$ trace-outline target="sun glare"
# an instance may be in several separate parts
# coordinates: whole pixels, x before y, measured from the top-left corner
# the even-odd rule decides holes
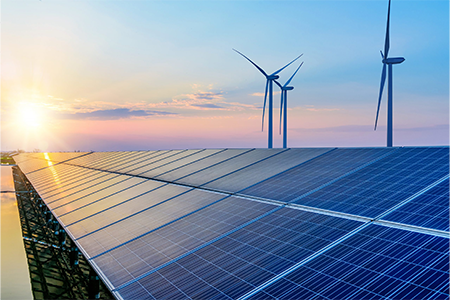
[[[19,111],[20,116],[19,119],[22,124],[23,125],[28,128],[36,128],[40,126],[41,124],[41,117],[39,112],[37,109],[30,107],[22,107]]]

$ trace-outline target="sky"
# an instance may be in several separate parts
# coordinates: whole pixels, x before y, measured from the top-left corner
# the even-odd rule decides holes
[[[377,105],[382,65],[380,51],[384,46],[388,0],[343,1],[339,0],[257,1],[203,1],[25,0],[3,0],[1,4],[1,150],[80,151],[96,151],[219,148],[267,148],[267,118],[262,132],[261,125],[265,78],[257,69],[232,49],[240,50],[268,73],[274,72],[302,53],[301,58],[279,74],[282,85],[291,76],[300,63],[305,62],[291,83],[294,88],[288,95],[288,147],[381,147],[386,145],[386,90],[383,97],[378,130],[373,130]],[[449,2],[445,0],[392,0],[390,56],[402,56],[406,58],[404,63],[394,66],[394,146],[449,145]],[[274,147],[282,147],[282,137],[279,133],[280,92],[274,88]]]

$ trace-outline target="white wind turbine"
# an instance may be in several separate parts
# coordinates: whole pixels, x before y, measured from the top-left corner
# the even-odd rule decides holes
[[[388,55],[390,43],[389,31],[390,19],[390,12],[391,0],[389,0],[386,31],[384,53],[380,51],[381,53],[383,66],[380,87],[377,112],[376,117],[374,130],[376,130],[379,112],[383,90],[386,78],[386,65],[388,65],[388,86],[387,119],[387,147],[393,147],[393,83],[392,64],[400,64],[406,59],[402,57],[396,57],[388,58]]]
[[[273,81],[279,78],[277,74],[295,61],[303,55],[303,53],[282,68],[275,72],[269,75],[261,68],[243,54],[235,49],[232,49],[236,52],[241,55],[245,58],[257,68],[266,78],[266,86],[265,91],[263,111],[262,120],[262,131],[264,124],[264,117],[267,95],[269,93],[269,114],[268,135],[268,148],[273,148]]]
[[[280,112],[280,133],[281,135],[282,121],[282,117],[283,115],[284,117],[283,120],[283,148],[287,148],[287,92],[288,90],[292,90],[295,88],[292,86],[288,86],[288,85],[296,74],[303,64],[305,62],[302,62],[291,77],[289,79],[283,86],[278,82],[275,80],[274,82],[280,87],[281,91]],[[284,109],[284,116],[283,111],[283,107]]]

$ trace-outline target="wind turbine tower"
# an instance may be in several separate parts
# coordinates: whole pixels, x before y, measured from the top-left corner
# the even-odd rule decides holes
[[[376,131],[379,112],[383,90],[386,78],[386,64],[388,67],[388,85],[387,120],[387,147],[393,147],[393,75],[392,66],[395,64],[400,64],[406,59],[402,57],[395,57],[389,58],[388,55],[390,43],[389,33],[390,19],[390,14],[391,0],[389,0],[388,9],[387,21],[385,42],[384,53],[380,51],[381,52],[383,67],[382,71],[378,104],[376,117],[374,130]]]
[[[283,70],[303,55],[303,53],[282,68],[271,74],[268,74],[251,60],[243,54],[235,49],[232,49],[236,52],[241,55],[245,58],[257,68],[266,78],[266,83],[264,101],[262,120],[262,131],[264,127],[264,118],[267,96],[269,93],[269,114],[268,135],[268,148],[273,148],[273,81],[279,78],[277,74]]]
[[[292,90],[295,88],[292,86],[288,86],[291,81],[298,71],[303,64],[303,62],[302,62],[295,72],[283,86],[278,82],[275,80],[274,82],[280,87],[281,91],[280,112],[280,134],[281,132],[281,128],[283,127],[283,144],[283,148],[287,148],[287,92],[288,90]],[[283,120],[283,126],[282,125],[282,116],[284,117]],[[284,109],[284,116],[283,113],[283,107]]]

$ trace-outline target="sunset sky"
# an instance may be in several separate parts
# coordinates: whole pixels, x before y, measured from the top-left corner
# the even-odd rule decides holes
[[[286,81],[303,60],[304,64],[291,83],[296,89],[289,92],[289,147],[305,147],[337,146],[342,147],[384,146],[386,142],[386,94],[383,99],[378,131],[373,130],[382,65],[379,51],[383,48],[388,0],[332,1],[191,1],[35,0],[31,1],[3,0],[1,8],[1,143],[1,150],[85,151],[179,149],[184,148],[267,147],[267,127],[261,133],[261,119],[265,78],[247,61],[231,49],[236,49],[248,56],[269,73],[274,72],[303,52],[303,57],[280,74],[281,84]],[[391,10],[391,41],[390,56],[402,56],[407,59],[403,64],[394,66],[394,145],[449,145],[449,2],[445,0],[393,0]],[[278,133],[280,93],[274,96],[274,147],[281,147],[282,139]]]

